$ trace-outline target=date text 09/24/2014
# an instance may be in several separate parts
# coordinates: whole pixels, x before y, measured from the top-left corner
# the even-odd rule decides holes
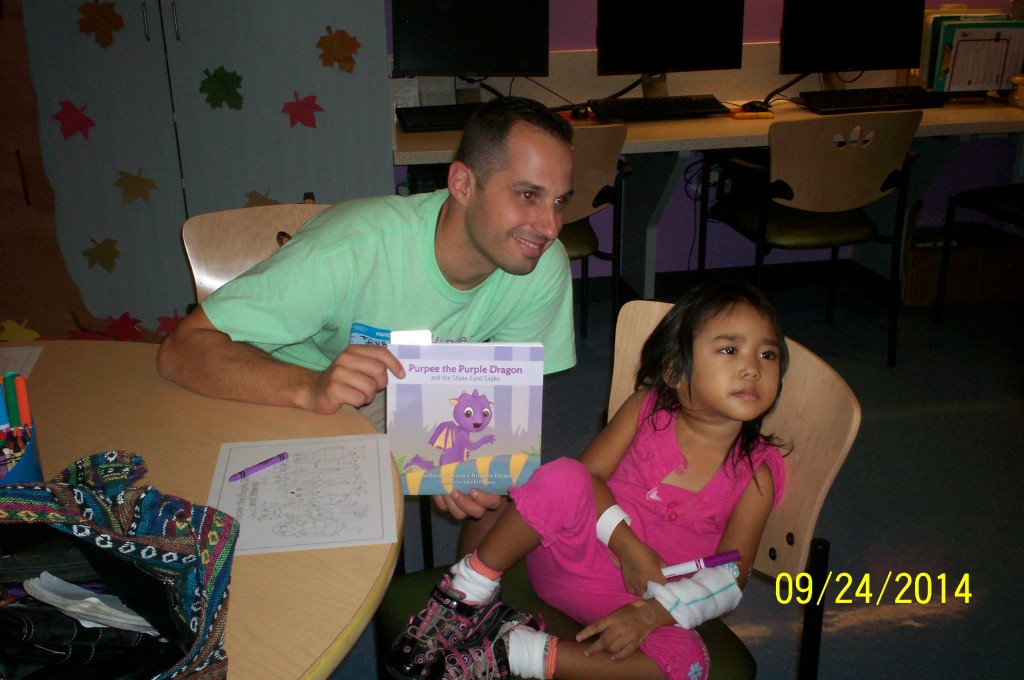
[[[915,604],[925,605],[933,602],[943,604],[957,599],[968,605],[971,599],[970,574],[957,575],[899,572],[888,571],[878,591],[874,589],[870,572],[863,574],[859,579],[849,572],[836,572],[829,571],[823,584],[815,584],[812,576],[804,571],[796,574],[781,573],[775,581],[776,599],[781,604],[807,604],[813,600],[819,605],[825,602],[833,602],[837,605],[852,604],[880,605],[884,603],[900,605]],[[828,600],[825,592],[829,591]]]

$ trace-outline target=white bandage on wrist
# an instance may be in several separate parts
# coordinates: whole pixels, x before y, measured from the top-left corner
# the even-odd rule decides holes
[[[628,526],[631,522],[631,518],[617,505],[612,505],[603,512],[597,522],[596,529],[597,536],[600,541],[607,546],[614,530],[621,521],[625,521]]]
[[[649,581],[645,599],[656,599],[673,617],[681,627],[691,629],[712,618],[717,617],[735,608],[742,597],[742,592],[737,583],[738,568],[734,562],[715,567],[702,569],[689,578],[671,582],[664,585]]]

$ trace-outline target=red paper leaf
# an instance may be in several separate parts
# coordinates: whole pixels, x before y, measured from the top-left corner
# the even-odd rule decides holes
[[[77,133],[81,133],[83,137],[87,139],[89,128],[95,127],[94,121],[83,113],[87,105],[83,105],[80,110],[70,100],[60,100],[61,110],[51,116],[52,119],[60,121],[61,134],[65,140]]]
[[[298,123],[308,127],[316,128],[315,113],[324,111],[325,110],[316,103],[316,95],[310,95],[300,100],[298,93],[293,91],[295,101],[287,101],[283,106],[282,113],[287,113],[290,118],[290,126],[293,127]]]
[[[101,333],[88,330],[72,330],[67,333],[67,339],[72,340],[109,340],[110,338]]]
[[[132,317],[128,312],[125,312],[115,321],[112,316],[107,318],[113,323],[105,329],[106,334],[118,340],[138,340],[142,338],[142,334],[137,327],[141,320]]]
[[[168,334],[186,317],[178,317],[178,308],[175,308],[173,312],[173,317],[159,316],[158,319],[159,324],[156,332],[159,334]]]

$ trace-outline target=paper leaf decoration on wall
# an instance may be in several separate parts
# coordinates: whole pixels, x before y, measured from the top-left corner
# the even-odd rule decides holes
[[[94,239],[90,239],[94,246],[83,251],[82,254],[88,258],[88,263],[90,268],[97,264],[104,268],[108,273],[112,272],[120,253],[116,248],[116,240],[109,237],[98,243]]]
[[[60,100],[61,110],[51,116],[51,118],[60,122],[60,130],[62,135],[65,140],[79,132],[87,140],[90,127],[95,127],[94,121],[83,113],[87,105],[83,105],[80,109],[68,100]]]
[[[128,312],[125,312],[115,321],[112,316],[107,318],[112,322],[105,330],[106,334],[118,340],[138,340],[142,338],[142,334],[137,327],[141,320],[132,317]]]
[[[122,203],[130,203],[139,200],[149,203],[150,198],[149,193],[156,188],[156,184],[154,180],[143,176],[141,167],[136,175],[126,171],[119,171],[119,179],[112,185],[122,189]]]
[[[297,91],[293,91],[294,101],[289,101],[285,102],[282,109],[282,113],[288,113],[290,121],[290,126],[294,127],[298,122],[305,126],[315,128],[316,124],[315,113],[324,111],[325,110],[316,103],[316,95],[310,95],[300,99]]]
[[[13,320],[9,319],[2,322],[3,331],[0,335],[0,341],[11,342],[29,342],[34,341],[40,337],[38,333],[28,328],[28,321],[26,320],[19,324]]]
[[[173,312],[173,317],[162,316],[158,316],[158,320],[159,324],[156,333],[165,335],[170,333],[185,317],[179,317],[177,308],[175,308]]]
[[[327,33],[319,38],[316,47],[321,50],[320,59],[325,67],[330,67],[336,64],[340,69],[348,73],[353,73],[356,63],[354,57],[361,45],[357,39],[343,30],[333,31],[331,26],[326,26]]]
[[[123,17],[117,12],[113,3],[95,0],[91,3],[86,3],[78,7],[78,11],[82,16],[78,20],[79,30],[86,35],[93,34],[97,43],[104,49],[108,48],[114,41],[114,33],[124,27]]]
[[[208,68],[203,70],[206,78],[201,81],[200,92],[207,95],[206,100],[212,108],[219,108],[224,104],[230,108],[238,110],[242,109],[243,97],[239,91],[243,78],[235,72],[227,72],[224,67],[220,66],[211,74]]]
[[[268,205],[279,205],[280,201],[269,197],[270,191],[269,189],[264,193],[262,194],[255,190],[248,191],[246,195],[248,201],[245,207],[252,207]]]

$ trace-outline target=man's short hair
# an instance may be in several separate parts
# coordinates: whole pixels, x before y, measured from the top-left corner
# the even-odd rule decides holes
[[[573,130],[569,121],[555,113],[539,102],[527,98],[508,96],[493,99],[483,104],[474,114],[465,127],[455,158],[469,167],[473,172],[479,184],[485,184],[488,179],[505,165],[508,135],[515,124],[521,123],[533,126],[572,147]]]

